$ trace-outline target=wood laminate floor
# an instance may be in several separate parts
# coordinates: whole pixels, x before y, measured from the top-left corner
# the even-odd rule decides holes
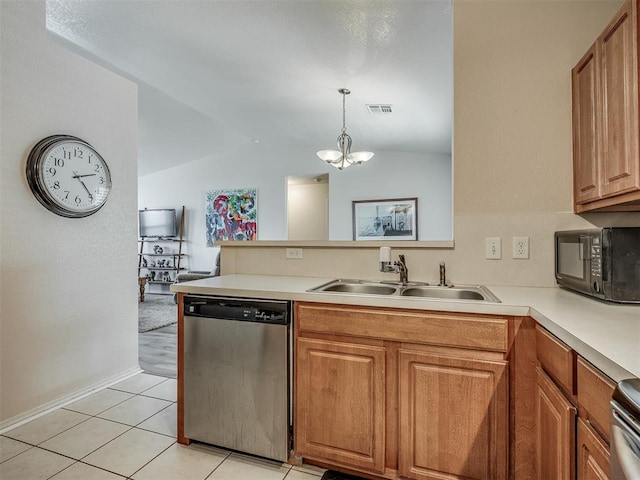
[[[172,378],[177,378],[177,323],[168,326],[147,332],[139,333],[139,363],[144,372],[149,374]]]

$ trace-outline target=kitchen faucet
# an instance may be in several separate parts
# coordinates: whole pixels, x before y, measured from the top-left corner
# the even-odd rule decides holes
[[[408,269],[404,255],[398,255],[399,260],[391,263],[390,256],[390,247],[382,247],[379,265],[379,269],[381,272],[392,273],[400,273],[400,282],[405,287],[408,283]]]

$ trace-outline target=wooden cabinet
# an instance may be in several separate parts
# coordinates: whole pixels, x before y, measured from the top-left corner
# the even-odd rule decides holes
[[[597,97],[596,45],[593,45],[572,71],[573,118],[574,178],[574,202],[581,205],[600,198],[600,189],[598,159],[598,144],[596,132],[596,113],[600,107]]]
[[[579,419],[577,427],[578,444],[577,459],[577,469],[578,479],[583,480],[609,480],[610,476],[610,455],[608,446],[602,440],[596,432],[583,419]]]
[[[419,479],[441,479],[444,472],[448,478],[473,479],[507,479],[508,430],[507,401],[508,397],[507,362],[462,358],[413,350],[410,345],[403,345],[399,352],[399,471],[402,476]]]
[[[577,409],[573,405],[556,385],[550,377],[546,375],[542,369],[538,369],[538,379],[536,396],[537,426],[537,479],[542,480],[570,480],[575,478],[575,430]]]
[[[537,474],[539,480],[556,479],[574,479],[585,480],[608,479],[610,475],[609,448],[610,429],[609,424],[609,404],[615,387],[613,382],[595,367],[538,325],[536,329],[536,349],[539,362],[536,415],[537,419]]]
[[[540,366],[537,371],[536,410],[537,423],[536,460],[537,480],[575,480],[576,438],[575,434],[577,410],[575,403],[575,390],[576,386],[575,375],[576,356],[573,350],[542,327],[536,326],[536,353]]]
[[[600,149],[601,163],[601,194],[603,198],[640,190],[638,136],[638,61],[637,41],[638,37],[637,18],[637,0],[628,0],[611,22],[597,41],[600,51],[602,116],[601,125],[601,145]]]
[[[569,347],[539,325],[536,329],[536,355],[543,369],[566,394],[571,397],[575,394],[576,387],[575,383],[576,357],[575,352]]]
[[[295,427],[296,451],[298,455],[323,459],[340,464],[381,473],[384,469],[385,401],[385,347],[359,344],[351,340],[339,341],[299,338],[297,342],[296,385],[296,420]]]
[[[578,479],[608,479],[610,475],[609,443],[611,434],[609,415],[610,402],[615,386],[611,380],[582,358],[578,357],[577,366],[577,400],[579,407],[578,438]]]
[[[296,303],[295,320],[295,391],[294,400],[295,455],[325,466],[387,478],[442,479],[508,479],[509,420],[508,331],[507,319],[503,317],[304,303]]]
[[[589,50],[572,70],[573,107],[574,184],[574,209],[577,213],[594,210],[640,210],[640,154],[638,60],[638,0],[628,0]]]

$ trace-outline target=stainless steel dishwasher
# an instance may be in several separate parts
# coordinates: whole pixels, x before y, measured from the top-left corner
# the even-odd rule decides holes
[[[640,379],[621,380],[615,389],[611,403],[611,480],[640,480]]]
[[[290,345],[291,303],[287,301],[189,295],[184,297],[184,433],[187,438],[267,458],[286,461],[290,451]]]

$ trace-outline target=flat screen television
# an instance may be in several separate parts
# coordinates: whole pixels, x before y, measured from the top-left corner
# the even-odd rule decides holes
[[[177,221],[175,209],[146,209],[144,210],[139,210],[139,233],[140,237],[172,237],[177,235]]]

